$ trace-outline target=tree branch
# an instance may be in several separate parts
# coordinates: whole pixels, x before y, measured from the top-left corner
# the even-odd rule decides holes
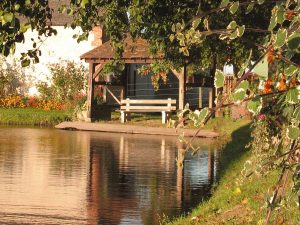
[[[275,202],[277,198],[280,188],[282,179],[284,178],[286,171],[287,167],[285,165],[282,169],[279,179],[276,186],[272,200],[270,204],[271,204],[271,206],[268,210],[266,217],[266,220],[265,225],[268,225],[269,223],[270,217],[273,210],[272,205],[274,205]],[[288,156],[287,161],[289,161],[291,159],[293,151],[290,151],[295,148],[296,144],[296,142],[297,141],[293,140],[290,147]],[[281,161],[283,162],[286,160],[284,159]]]

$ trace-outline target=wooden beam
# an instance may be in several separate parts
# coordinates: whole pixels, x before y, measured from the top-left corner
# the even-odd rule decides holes
[[[89,66],[88,82],[87,97],[87,116],[86,120],[87,122],[91,122],[92,120],[93,101],[94,97],[94,80],[93,76],[95,72],[95,67],[97,66],[93,63],[90,63]]]
[[[104,66],[104,64],[100,64],[97,68],[93,74],[93,78],[94,80],[98,77]]]
[[[160,59],[141,58],[135,58],[137,59],[131,58],[133,59],[121,59],[121,62],[129,64],[142,63],[152,63],[156,62],[158,62],[156,61]],[[100,59],[94,58],[96,59],[86,59],[84,60],[88,63],[99,63],[101,64],[111,62],[115,60],[116,59],[111,58],[105,59]]]
[[[198,106],[200,109],[203,108],[203,96],[202,87],[199,87],[198,92],[199,90],[198,94],[199,92],[198,105]]]
[[[165,105],[170,104],[176,104],[176,99],[125,99],[120,102],[123,104],[129,103],[132,104],[141,104],[145,105],[149,104],[150,105],[161,104]]]
[[[110,89],[106,86],[105,87],[106,91],[110,93],[108,94],[112,94],[111,95],[120,106],[121,104],[121,103],[119,99],[110,91],[112,90],[108,90]]]

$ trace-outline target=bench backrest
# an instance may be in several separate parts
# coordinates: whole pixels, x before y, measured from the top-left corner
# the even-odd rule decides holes
[[[152,99],[154,100],[148,99],[132,99],[126,98],[128,99],[121,100],[121,110],[129,111],[134,110],[147,111],[151,112],[152,111],[172,111],[176,110],[176,100],[174,99],[169,98],[167,99]]]

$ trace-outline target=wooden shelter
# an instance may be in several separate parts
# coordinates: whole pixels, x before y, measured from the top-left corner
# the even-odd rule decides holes
[[[122,99],[127,98],[126,93],[126,82],[128,82],[128,74],[126,71],[120,79],[118,85],[122,87],[118,97],[109,89],[115,84],[110,81],[105,81],[105,79],[98,77],[105,64],[114,60],[114,52],[111,41],[104,42],[105,43],[82,55],[81,54],[81,59],[84,59],[89,65],[88,88],[87,94],[88,98],[87,115],[88,121],[91,121],[92,117],[92,112],[94,107],[93,103],[95,86],[100,85],[104,86],[104,91],[110,94],[119,105]],[[124,40],[124,44],[125,48],[121,60],[125,65],[138,64],[147,64],[162,60],[164,56],[162,54],[154,56],[150,54],[149,49],[149,44],[146,40],[142,39],[138,39],[133,41],[130,37]],[[173,73],[178,80],[178,109],[183,109],[185,105],[186,81],[186,70],[183,66],[180,71],[172,70]]]

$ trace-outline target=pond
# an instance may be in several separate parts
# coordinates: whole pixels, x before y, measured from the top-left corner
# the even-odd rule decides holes
[[[209,196],[211,187],[216,178],[220,154],[213,140],[201,139],[197,140],[200,150],[193,156],[187,155],[184,160],[184,165],[182,169],[176,166],[176,159],[182,159],[183,146],[179,143],[177,138],[159,136],[135,135],[75,131],[66,131],[51,129],[23,128],[13,128],[1,127],[0,132],[0,224],[128,224],[157,224],[166,217],[171,218],[190,211],[194,207],[204,198]]]

